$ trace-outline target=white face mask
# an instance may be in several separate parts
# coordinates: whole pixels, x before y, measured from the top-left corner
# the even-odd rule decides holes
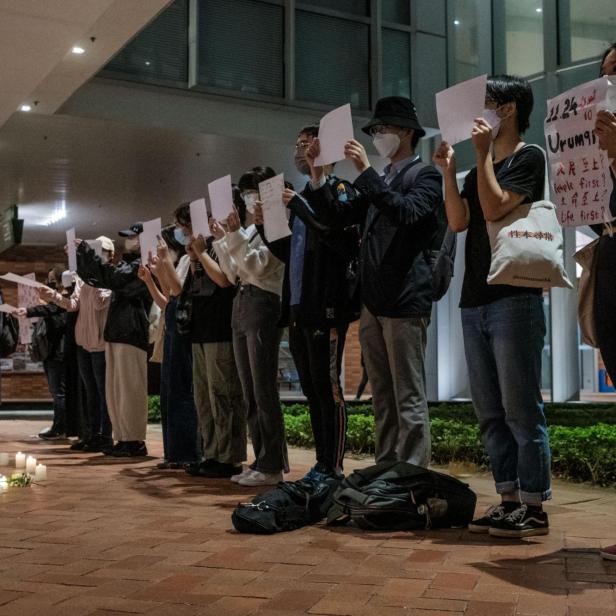
[[[243,199],[246,206],[246,210],[251,214],[254,214],[255,205],[258,200],[258,193],[254,192],[250,192],[243,195]]]
[[[373,136],[373,143],[380,156],[386,158],[390,158],[396,154],[400,146],[400,137],[394,133],[378,133]]]
[[[483,117],[488,123],[492,128],[492,140],[495,140],[499,132],[501,123],[501,119],[497,114],[496,110],[492,109],[484,109],[483,113]]]

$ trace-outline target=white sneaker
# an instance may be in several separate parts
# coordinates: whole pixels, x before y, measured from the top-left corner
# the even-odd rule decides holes
[[[238,485],[249,486],[275,485],[283,480],[282,472],[274,473],[262,473],[258,471],[252,470],[246,475],[237,481]]]
[[[240,479],[244,478],[252,472],[252,470],[250,467],[246,467],[241,471],[243,472],[234,475],[230,477],[230,481],[231,481],[235,483],[239,483]]]

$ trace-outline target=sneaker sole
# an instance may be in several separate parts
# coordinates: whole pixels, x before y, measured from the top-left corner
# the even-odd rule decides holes
[[[531,529],[522,531],[497,528],[490,528],[488,533],[492,536],[500,537],[505,538],[523,538],[535,536],[548,535],[549,533],[549,527],[547,528],[543,528]]]
[[[469,532],[476,534],[487,534],[491,531],[489,526],[481,526],[469,524],[467,528]]]
[[[279,480],[275,480],[277,481],[268,481],[250,482],[246,482],[238,481],[237,483],[240,485],[248,487],[270,486],[274,486],[279,484]]]
[[[604,552],[600,552],[600,554],[601,558],[607,560],[616,561],[616,554],[613,554]]]

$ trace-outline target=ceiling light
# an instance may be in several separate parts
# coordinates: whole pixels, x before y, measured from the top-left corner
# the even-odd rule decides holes
[[[458,26],[461,23],[459,19],[458,21],[457,19],[453,21],[454,25]]]
[[[27,112],[31,111],[32,108],[31,105],[27,104],[22,104],[19,109],[23,112]]]
[[[54,224],[67,217],[66,202],[62,199],[55,207],[52,215],[43,223],[46,227]]]
[[[538,13],[542,13],[542,8],[536,8],[536,12]]]
[[[73,54],[80,55],[85,53],[85,49],[79,46],[74,46],[71,51],[72,51]]]
[[[151,64],[151,62],[149,61],[145,61],[145,65],[148,66],[152,65]]]

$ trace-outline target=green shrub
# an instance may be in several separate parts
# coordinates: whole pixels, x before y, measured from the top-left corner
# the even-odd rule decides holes
[[[161,419],[160,408],[160,400],[159,396],[148,396],[148,422],[153,423],[160,423]]]

